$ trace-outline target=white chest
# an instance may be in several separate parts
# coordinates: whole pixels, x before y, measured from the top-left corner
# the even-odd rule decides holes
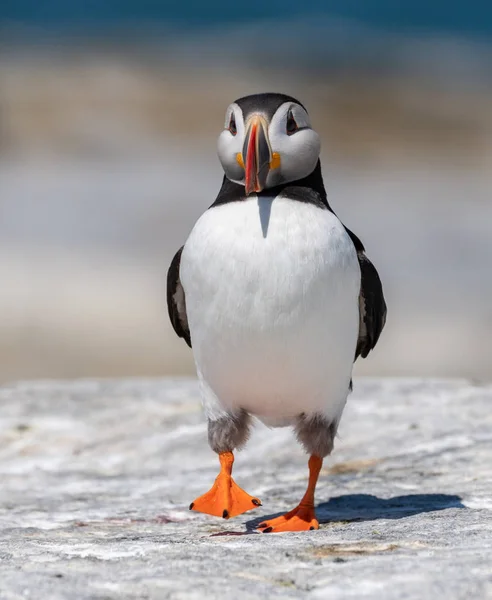
[[[246,201],[228,204],[208,210],[197,222],[183,250],[180,275],[185,294],[189,326],[198,373],[204,382],[205,395],[209,394],[208,404],[218,404],[225,409],[243,408],[266,419],[289,418],[306,411],[334,409],[346,400],[358,331],[358,297],[360,285],[360,272],[354,247],[339,220],[328,210],[284,198],[269,199],[252,197]]]

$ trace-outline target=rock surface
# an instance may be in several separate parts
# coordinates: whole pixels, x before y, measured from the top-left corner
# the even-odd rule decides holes
[[[321,530],[300,534],[258,534],[252,528],[265,517],[291,508],[303,493],[307,479],[306,459],[289,429],[270,430],[258,425],[246,449],[237,455],[234,474],[239,484],[262,499],[263,506],[240,517],[227,521],[187,511],[189,502],[208,489],[217,473],[218,460],[209,449],[195,380],[153,380],[22,383],[0,388],[0,599],[57,599],[312,598],[448,598],[492,598],[492,386],[475,386],[462,380],[358,380],[347,405],[333,456],[327,460],[316,494]]]

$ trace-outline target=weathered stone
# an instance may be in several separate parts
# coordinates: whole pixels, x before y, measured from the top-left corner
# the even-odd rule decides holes
[[[190,501],[209,488],[219,468],[217,458],[209,449],[195,380],[162,380],[102,381],[21,383],[0,389],[0,599],[71,599],[331,598],[438,598],[492,598],[492,386],[477,387],[465,381],[387,380],[357,380],[343,417],[335,450],[327,461],[316,493],[321,530],[296,534],[258,534],[251,528],[265,517],[291,508],[304,492],[307,476],[306,459],[289,430],[270,430],[258,425],[246,449],[237,455],[234,474],[239,484],[262,499],[263,507],[227,521],[187,511]]]

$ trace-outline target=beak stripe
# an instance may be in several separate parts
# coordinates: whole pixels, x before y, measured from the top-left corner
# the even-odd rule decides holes
[[[255,192],[259,192],[264,189],[269,172],[272,167],[272,163],[276,164],[277,160],[272,153],[268,137],[268,126],[265,118],[260,115],[253,115],[249,121],[247,126],[243,149],[243,161],[245,165],[245,190],[247,195]]]
[[[258,191],[257,189],[257,167],[256,163],[257,147],[257,122],[253,121],[250,129],[246,155],[245,170],[245,188],[247,194]]]

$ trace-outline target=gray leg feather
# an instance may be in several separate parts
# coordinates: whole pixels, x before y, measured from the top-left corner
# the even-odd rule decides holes
[[[228,452],[241,447],[246,443],[249,437],[250,420],[250,416],[246,411],[243,410],[233,415],[232,414],[214,421],[208,420],[208,438],[210,447],[217,453]]]
[[[295,426],[295,430],[298,440],[304,447],[309,454],[318,456],[322,458],[328,455],[332,452],[334,444],[334,439],[338,426],[338,422],[332,422],[327,420],[324,416],[319,414],[311,415],[301,414],[298,419]]]

